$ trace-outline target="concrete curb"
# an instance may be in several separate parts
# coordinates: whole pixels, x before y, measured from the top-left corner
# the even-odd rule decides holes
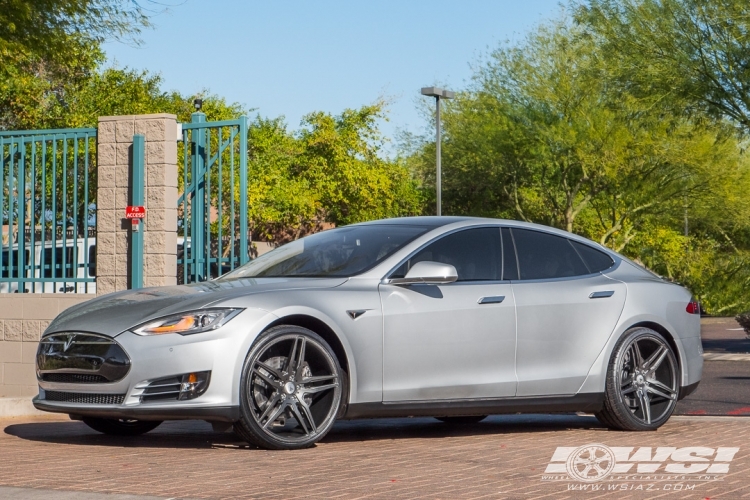
[[[725,353],[709,352],[705,352],[703,355],[704,361],[750,361],[750,354],[744,353]]]
[[[19,398],[4,398],[0,397],[0,418],[31,416],[36,416],[45,415],[45,413],[38,410],[34,407],[31,401],[31,397]]]
[[[12,487],[0,486],[0,497],[5,498],[12,498],[18,500],[47,500],[52,498],[58,500],[177,500],[173,498],[167,499],[162,497],[122,494],[116,494],[93,492],[44,489]]]

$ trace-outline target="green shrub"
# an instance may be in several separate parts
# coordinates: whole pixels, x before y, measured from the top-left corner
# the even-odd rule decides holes
[[[750,337],[750,312],[745,312],[735,316],[735,319],[740,325],[744,330],[746,334]]]

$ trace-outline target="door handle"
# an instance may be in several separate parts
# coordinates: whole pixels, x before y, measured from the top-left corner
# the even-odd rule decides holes
[[[614,292],[613,290],[607,290],[605,291],[600,291],[592,292],[589,296],[589,298],[593,299],[602,298],[607,298],[613,296]]]
[[[493,304],[502,303],[505,298],[505,296],[489,296],[487,297],[483,297],[479,298],[478,303],[479,304]]]

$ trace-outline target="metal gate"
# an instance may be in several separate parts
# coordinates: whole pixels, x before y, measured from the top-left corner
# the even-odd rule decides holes
[[[62,292],[95,293],[95,262],[96,144],[97,130],[92,128],[51,130],[0,132],[0,213],[2,220],[2,245],[0,249],[0,292],[58,293]]]
[[[178,154],[182,156],[178,185],[182,193],[178,200],[178,253],[177,257],[178,283],[187,283],[207,280],[218,276],[248,261],[247,156],[248,120],[243,116],[236,120],[206,122],[205,114],[198,112],[192,114],[191,123],[182,124],[183,138]]]

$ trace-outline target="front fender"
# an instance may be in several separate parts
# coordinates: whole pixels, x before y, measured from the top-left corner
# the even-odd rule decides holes
[[[295,305],[283,307],[272,311],[253,330],[257,330],[248,343],[244,352],[245,353],[241,353],[242,358],[241,363],[237,366],[243,366],[245,357],[256,338],[271,325],[282,323],[285,317],[298,316],[306,316],[314,318],[324,323],[332,330],[343,347],[346,357],[346,363],[349,368],[349,402],[355,402],[358,387],[357,368],[350,343],[340,326],[329,316],[323,312],[311,307]],[[239,376],[237,382],[237,393],[239,393]]]

